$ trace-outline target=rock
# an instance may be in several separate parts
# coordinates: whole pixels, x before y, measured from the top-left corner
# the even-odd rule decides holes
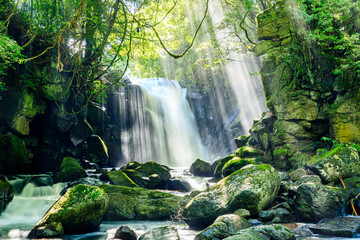
[[[221,158],[216,158],[218,159],[215,159],[213,163],[211,165],[211,171],[214,175],[215,173],[216,167],[220,164],[221,160]]]
[[[294,181],[294,182],[300,179],[302,176],[307,175],[307,173],[305,169],[297,169],[293,171],[289,174],[290,180]]]
[[[349,192],[345,189],[327,186],[315,183],[305,183],[298,186],[295,202],[295,210],[298,217],[300,221],[311,222],[317,222],[324,218],[339,216],[342,212],[346,204],[347,200],[349,196]]]
[[[86,153],[85,155],[87,159],[94,163],[96,163],[100,165],[101,166],[106,166],[108,159],[109,156],[107,147],[105,143],[101,138],[100,136],[96,135],[92,135],[91,137],[87,139],[87,146]]]
[[[267,112],[258,122],[254,124],[250,130],[251,138],[253,138],[259,145],[262,150],[267,151],[270,149],[271,145],[270,137],[271,131],[270,131],[273,127],[274,122],[276,118],[270,113],[272,112]]]
[[[41,89],[47,99],[58,102],[59,103],[65,103],[68,99],[70,96],[69,79],[71,78],[71,74],[69,73],[64,72],[60,72],[54,67],[52,66],[48,68],[44,68],[42,72],[37,74],[39,78],[42,78],[47,83],[43,85]]]
[[[123,186],[132,187],[138,187],[138,185],[127,176],[122,170],[117,170],[119,171],[113,171],[106,173],[104,173],[104,175],[102,178],[102,179],[110,181],[111,184]]]
[[[28,91],[24,89],[20,91],[11,91],[10,95],[6,98],[0,103],[1,109],[6,109],[4,119],[11,129],[22,135],[29,135],[30,131],[30,124],[34,118],[38,114],[44,114],[46,108],[46,104],[41,98],[34,95],[28,92]]]
[[[214,173],[215,178],[220,179],[222,178],[222,169],[226,163],[235,157],[235,154],[231,154],[231,155],[225,157],[221,159],[217,166],[216,167]]]
[[[326,235],[327,236],[333,236],[350,238],[354,237],[355,234],[360,232],[360,218],[358,217],[352,217],[348,216],[350,217],[343,217],[329,218],[321,220],[319,223],[309,226],[310,230],[316,234]]]
[[[127,226],[122,225],[118,230],[117,230],[115,234],[114,239],[129,240],[137,240],[137,234],[131,229]]]
[[[122,167],[120,168],[123,169],[136,169],[136,168],[141,166],[141,163],[135,162],[137,161],[133,161],[128,163]]]
[[[215,222],[205,229],[201,231],[195,236],[194,240],[204,240],[221,239],[234,235],[240,230],[247,228],[251,226],[246,219],[234,214],[226,214],[228,215],[223,215],[218,217],[215,221],[213,221]]]
[[[72,188],[56,202],[30,232],[28,238],[32,239],[37,238],[45,238],[54,237],[62,235],[79,234],[96,231],[100,225],[104,214],[107,207],[108,199],[107,195],[104,190],[97,187],[84,185],[80,184]]]
[[[240,136],[234,139],[235,141],[236,146],[239,148],[240,148],[246,145],[250,139],[250,135],[245,135],[247,136]]]
[[[29,167],[29,162],[27,156],[27,152],[24,141],[11,133],[7,133],[9,134],[0,136],[0,172],[7,174],[11,174],[22,173],[28,171]]]
[[[249,222],[251,225],[252,226],[264,225],[264,223],[257,219],[253,219],[249,220]]]
[[[272,224],[270,225],[255,226],[251,228],[255,229],[254,230],[266,236],[272,240],[294,240],[296,239],[294,231],[282,225],[278,224]]]
[[[87,176],[86,172],[85,171],[77,161],[74,158],[68,157],[63,158],[63,159],[58,172],[54,175],[54,182],[65,182],[74,181]]]
[[[313,121],[317,119],[319,112],[319,108],[316,102],[317,101],[314,101],[310,98],[306,96],[302,95],[295,95],[291,100],[291,101],[284,102],[281,104],[275,104],[274,107],[276,117],[280,120],[300,120]]]
[[[168,189],[171,190],[181,191],[186,192],[190,192],[192,189],[191,185],[188,182],[184,180],[176,179],[172,179],[168,181]]]
[[[224,166],[222,170],[222,176],[225,177],[236,171],[249,164],[255,164],[259,163],[257,160],[257,158],[244,158],[234,157],[234,158],[227,162]]]
[[[320,157],[315,156],[307,165],[309,169],[319,175],[324,182],[328,183],[333,181],[338,183],[340,175],[343,178],[348,178],[360,175],[360,157],[358,152],[355,148],[351,147],[338,147],[333,150]]]
[[[235,214],[246,219],[248,219],[250,216],[250,212],[248,210],[244,209],[239,209],[235,211],[234,214]]]
[[[260,211],[270,205],[273,201],[279,190],[281,182],[280,176],[274,168],[267,164],[256,165],[250,165],[235,172],[204,191],[192,199],[186,206],[183,214],[187,222],[191,227],[202,228],[209,226],[218,216],[233,212],[239,208],[243,208],[249,210],[252,216],[256,216]]]
[[[79,120],[76,125],[72,126],[70,130],[70,139],[74,146],[78,146],[79,144],[83,142],[93,134],[93,131],[91,127],[86,121],[84,118],[83,120]]]
[[[287,210],[283,208],[275,208],[277,209],[268,210],[260,212],[258,218],[260,221],[267,222],[276,222],[273,220],[277,219],[281,221],[277,222],[278,223],[288,223],[292,222],[292,214]]]
[[[161,165],[155,162],[147,162],[134,169],[137,171],[143,174],[144,174],[144,176],[150,177],[150,175],[157,174],[160,178],[161,181],[160,184],[164,184],[168,181],[170,180],[171,176],[169,169],[168,169]]]
[[[147,188],[152,189],[154,189],[161,184],[162,181],[160,176],[157,174],[153,174],[149,176],[149,182],[147,186]]]
[[[14,191],[13,186],[9,183],[5,177],[1,176],[0,177],[0,216],[2,211],[3,212],[6,208],[9,202],[13,199],[14,195]]]
[[[211,164],[205,161],[198,159],[193,163],[192,164],[190,168],[190,171],[193,175],[198,176],[210,177],[214,175],[213,174],[211,170]]]
[[[249,229],[240,230],[242,231],[237,232],[237,234],[223,239],[224,240],[271,240],[268,237],[256,231],[252,228],[247,228]]]
[[[170,216],[178,214],[178,210],[184,206],[188,201],[184,198],[167,193],[141,188],[133,188],[121,186],[109,185],[107,184],[99,186],[109,195],[109,206],[104,216],[104,220],[114,221],[129,220],[163,220],[170,219]]]
[[[148,176],[145,174],[139,172],[134,169],[123,169],[122,171],[133,181],[139,186],[142,187],[147,188],[149,184],[149,176]]]
[[[145,233],[139,237],[139,240],[180,240],[180,239],[177,228],[172,226],[164,226],[166,227],[161,227],[155,228]]]
[[[244,146],[235,151],[235,155],[239,157],[240,158],[253,158],[261,156],[265,155],[263,154],[265,153],[257,149],[248,146]]]

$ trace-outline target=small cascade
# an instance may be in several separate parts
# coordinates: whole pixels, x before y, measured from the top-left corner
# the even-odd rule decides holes
[[[171,166],[188,166],[197,158],[209,160],[207,152],[200,139],[195,122],[194,116],[186,99],[186,89],[181,88],[178,82],[161,78],[149,79],[135,79],[131,80],[130,90],[126,93],[120,94],[120,114],[122,133],[121,139],[122,143],[121,147],[123,155],[122,163],[136,160],[140,162],[153,161]],[[125,100],[122,96],[126,95]]]

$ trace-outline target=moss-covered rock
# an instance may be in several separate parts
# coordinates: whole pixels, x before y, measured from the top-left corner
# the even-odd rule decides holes
[[[30,93],[26,90],[22,90],[20,91],[12,91],[11,94],[0,103],[1,108],[6,110],[4,113],[4,118],[9,127],[18,133],[22,135],[29,135],[30,131],[30,127],[29,125],[33,119],[37,114],[44,114],[46,108],[46,104],[41,98]]]
[[[280,176],[273,167],[267,164],[256,165],[250,165],[235,172],[220,181],[195,197],[187,204],[184,210],[184,217],[189,225],[198,228],[208,227],[218,216],[229,213],[233,213],[236,209],[243,208],[249,210],[253,217],[257,215],[260,211],[268,206],[272,203],[280,187],[281,180]]]
[[[93,134],[93,131],[91,127],[87,122],[87,121],[83,119],[78,121],[77,124],[70,128],[70,139],[74,146],[78,146],[79,144],[83,142]]]
[[[248,228],[248,229],[241,230],[235,235],[225,238],[223,239],[226,240],[270,240],[270,238],[269,238],[263,234],[260,233],[256,231],[252,228]]]
[[[59,103],[63,103],[67,101],[70,96],[70,92],[69,83],[72,81],[69,81],[70,74],[65,72],[60,72],[56,69],[56,65],[47,68],[43,68],[43,70],[37,72],[38,77],[44,79],[45,84],[43,85],[41,89],[45,97],[50,100],[55,101]]]
[[[215,221],[213,221],[215,222],[205,229],[201,231],[195,236],[194,240],[203,240],[222,239],[234,235],[240,230],[245,229],[251,227],[250,223],[245,219],[237,215],[233,214],[226,214],[228,215],[223,215],[218,217]]]
[[[264,152],[260,150],[256,149],[252,147],[247,146],[243,146],[235,151],[235,156],[242,158],[252,158],[262,156],[264,155]]]
[[[190,171],[193,175],[198,176],[203,176],[208,177],[213,176],[213,174],[211,170],[211,164],[208,162],[204,161],[200,159],[196,159],[196,161],[192,163],[191,168],[190,166]]]
[[[105,214],[104,219],[112,221],[129,220],[161,220],[170,219],[170,216],[177,215],[180,208],[184,207],[187,202],[187,199],[175,196],[171,194],[142,188],[133,188],[121,186],[109,185],[101,185],[100,187],[105,190],[109,197],[109,207]]]
[[[333,150],[321,156],[317,156],[307,163],[307,167],[314,172],[320,176],[324,182],[330,182],[335,181],[335,182],[339,181],[339,177],[346,178],[356,176],[360,176],[360,157],[358,152],[355,148],[351,147],[338,147]]]
[[[95,231],[97,230],[107,207],[108,199],[107,195],[104,190],[97,187],[84,185],[76,185],[76,186],[67,191],[48,211],[39,222],[35,226],[31,231],[28,237],[31,238],[44,238],[60,236],[60,235],[79,234]]]
[[[87,139],[87,148],[85,156],[87,157],[87,159],[94,163],[98,164],[101,166],[106,166],[108,159],[109,155],[108,154],[108,150],[106,144],[101,138],[100,136],[96,135],[92,135],[91,137]]]
[[[63,158],[63,159],[58,172],[54,175],[54,182],[67,182],[77,180],[83,177],[87,176],[85,171],[77,161],[74,158],[68,157]]]
[[[276,224],[272,224],[270,225],[266,225],[256,226],[246,229],[240,231],[236,233],[236,235],[223,239],[226,240],[294,240],[296,239],[294,231],[282,225]]]
[[[137,171],[141,173],[145,176],[149,177],[154,174],[157,174],[160,178],[163,183],[167,182],[171,177],[170,171],[168,169],[161,165],[155,162],[147,162],[134,169]]]
[[[1,176],[0,177],[0,214],[1,216],[1,212],[5,210],[9,202],[13,199],[14,195],[14,191],[13,186],[9,183],[5,177]]]
[[[121,170],[116,170],[118,171],[114,171],[108,172],[103,174],[102,179],[110,181],[111,184],[116,185],[131,187],[138,187],[138,185],[133,181]]]
[[[141,166],[141,163],[140,163],[136,161],[132,161],[130,162],[129,162],[122,167],[120,168],[123,169],[136,169],[136,168]]]
[[[149,231],[148,231],[139,237],[139,240],[165,240],[163,239],[172,240],[180,240],[179,234],[177,228],[172,226],[164,226],[166,227],[161,227],[155,228]]]
[[[234,158],[227,162],[224,166],[222,170],[222,176],[225,177],[236,171],[249,164],[258,164],[259,162],[257,158],[244,158],[234,157]]]
[[[311,222],[317,222],[324,218],[334,217],[340,215],[344,209],[349,196],[349,192],[345,189],[334,187],[326,186],[316,183],[304,183],[298,187],[295,201],[295,205],[296,213],[300,221]]]
[[[222,178],[222,170],[225,164],[229,161],[235,157],[235,154],[231,154],[231,155],[225,157],[221,159],[219,163],[217,165],[215,169],[214,174],[215,178],[220,179]]]
[[[249,135],[243,136],[245,135],[241,136],[240,136],[234,139],[235,141],[236,146],[239,148],[243,147],[243,146],[247,145],[247,144],[249,141],[251,136]]]
[[[7,133],[9,134],[0,136],[0,172],[7,174],[22,173],[28,171],[29,166],[30,162],[28,160],[27,156],[27,152],[24,141],[11,133]]]

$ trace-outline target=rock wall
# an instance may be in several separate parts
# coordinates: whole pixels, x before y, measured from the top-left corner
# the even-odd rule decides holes
[[[262,80],[266,96],[267,106],[270,110],[269,114],[265,113],[260,121],[256,122],[250,131],[252,138],[268,155],[278,168],[285,169],[301,166],[304,161],[308,160],[317,148],[326,147],[326,142],[322,141],[323,137],[331,138],[339,142],[360,142],[360,101],[359,89],[348,84],[339,84],[339,80],[333,73],[335,65],[321,53],[317,45],[306,40],[306,24],[299,17],[297,4],[287,0],[280,0],[272,7],[257,16],[258,38],[261,42],[255,47],[255,52],[264,59],[261,71]]]

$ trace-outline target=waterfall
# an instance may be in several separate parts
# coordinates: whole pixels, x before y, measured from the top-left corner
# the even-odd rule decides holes
[[[121,130],[121,148],[123,157],[122,162],[136,161],[140,162],[153,161],[170,166],[188,166],[197,158],[209,160],[208,154],[200,139],[195,122],[194,116],[186,99],[186,89],[181,88],[178,82],[169,80],[163,78],[145,79],[131,78],[131,84],[126,91],[119,95]]]

